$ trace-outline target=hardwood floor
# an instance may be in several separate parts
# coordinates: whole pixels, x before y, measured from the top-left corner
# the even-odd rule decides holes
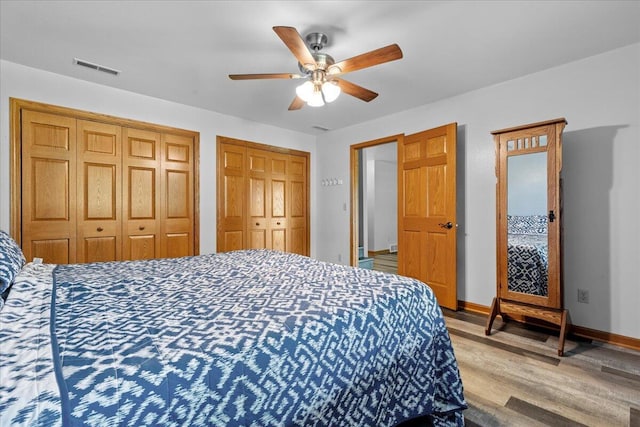
[[[484,336],[485,316],[462,312],[455,312],[444,309],[445,317],[462,377],[465,397],[470,408],[465,411],[466,426],[640,426],[640,352],[600,343],[577,340],[570,336],[565,345],[565,357],[557,357],[557,336],[551,331],[522,325],[516,322],[503,323],[498,316],[491,336]]]
[[[397,253],[387,253],[385,254],[375,254],[373,262],[373,268],[374,270],[397,274]]]
[[[503,323],[500,317],[495,319],[491,336],[484,335],[486,315],[443,310],[463,381],[464,392],[469,408],[464,412],[466,425],[488,427],[509,426],[581,426],[608,427],[619,426],[640,427],[640,352],[569,336],[565,344],[565,357],[557,356],[558,332],[526,325],[513,321]],[[397,254],[381,254],[374,257],[374,270],[397,273]],[[402,427],[422,427],[428,425],[422,420],[413,420],[402,424]]]

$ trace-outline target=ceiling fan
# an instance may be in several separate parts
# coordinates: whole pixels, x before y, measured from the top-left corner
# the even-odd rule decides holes
[[[402,58],[402,52],[397,44],[392,44],[336,63],[331,56],[320,51],[327,42],[327,36],[322,33],[313,32],[306,36],[306,43],[295,28],[284,26],[276,26],[272,28],[297,59],[301,74],[283,73],[253,74],[232,74],[228,77],[233,80],[268,79],[306,79],[304,83],[296,88],[296,96],[288,109],[297,110],[303,107],[306,102],[310,106],[321,106],[336,99],[341,91],[367,102],[376,98],[379,94],[341,78],[344,74]]]

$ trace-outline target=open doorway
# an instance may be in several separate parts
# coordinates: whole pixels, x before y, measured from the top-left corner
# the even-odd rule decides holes
[[[352,187],[352,244],[351,265],[392,273],[398,273],[398,237],[397,180],[398,176],[397,157],[397,135],[352,146],[351,161]]]

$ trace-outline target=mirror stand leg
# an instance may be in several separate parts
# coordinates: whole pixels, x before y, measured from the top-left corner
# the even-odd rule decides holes
[[[560,330],[558,348],[558,356],[562,357],[564,352],[564,348],[565,340],[568,328],[567,329],[568,323],[568,309],[562,309]]]
[[[493,301],[492,302],[490,313],[487,322],[485,330],[485,335],[490,335],[493,322],[499,311],[499,301],[497,297],[494,297]]]

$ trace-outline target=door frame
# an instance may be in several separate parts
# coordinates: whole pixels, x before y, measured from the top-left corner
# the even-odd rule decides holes
[[[350,176],[351,180],[350,199],[351,206],[350,215],[350,266],[358,266],[358,243],[357,239],[358,235],[359,219],[358,199],[359,181],[359,165],[358,152],[362,149],[395,142],[400,144],[404,138],[404,134],[397,134],[356,144],[350,146]],[[400,249],[397,257],[401,256]]]
[[[360,149],[392,142],[398,143],[398,163],[397,167],[398,179],[398,186],[404,185],[403,175],[404,165],[400,162],[405,157],[400,155],[407,135],[403,133],[355,144],[350,146],[350,173],[351,177],[350,200],[351,205],[350,222],[350,266],[357,266],[358,258],[357,252],[358,248],[359,213],[358,202],[359,176],[359,161],[358,154]],[[442,227],[450,229],[458,226],[457,220],[457,123],[454,122],[409,135],[409,137],[420,134],[430,134],[434,132],[444,131],[449,132],[453,126],[453,140],[454,148],[452,153],[453,159],[453,187],[455,191],[453,198],[453,217],[449,219],[450,223],[446,224],[438,224]],[[446,282],[451,284],[446,288],[454,292],[451,296],[454,301],[447,297],[444,305],[440,305],[454,310],[458,309],[459,302],[457,298],[457,257],[457,234],[454,228],[453,259],[453,280]],[[399,269],[398,274],[402,274],[405,257],[400,226],[404,201],[400,199],[405,192],[398,190],[398,263]]]

